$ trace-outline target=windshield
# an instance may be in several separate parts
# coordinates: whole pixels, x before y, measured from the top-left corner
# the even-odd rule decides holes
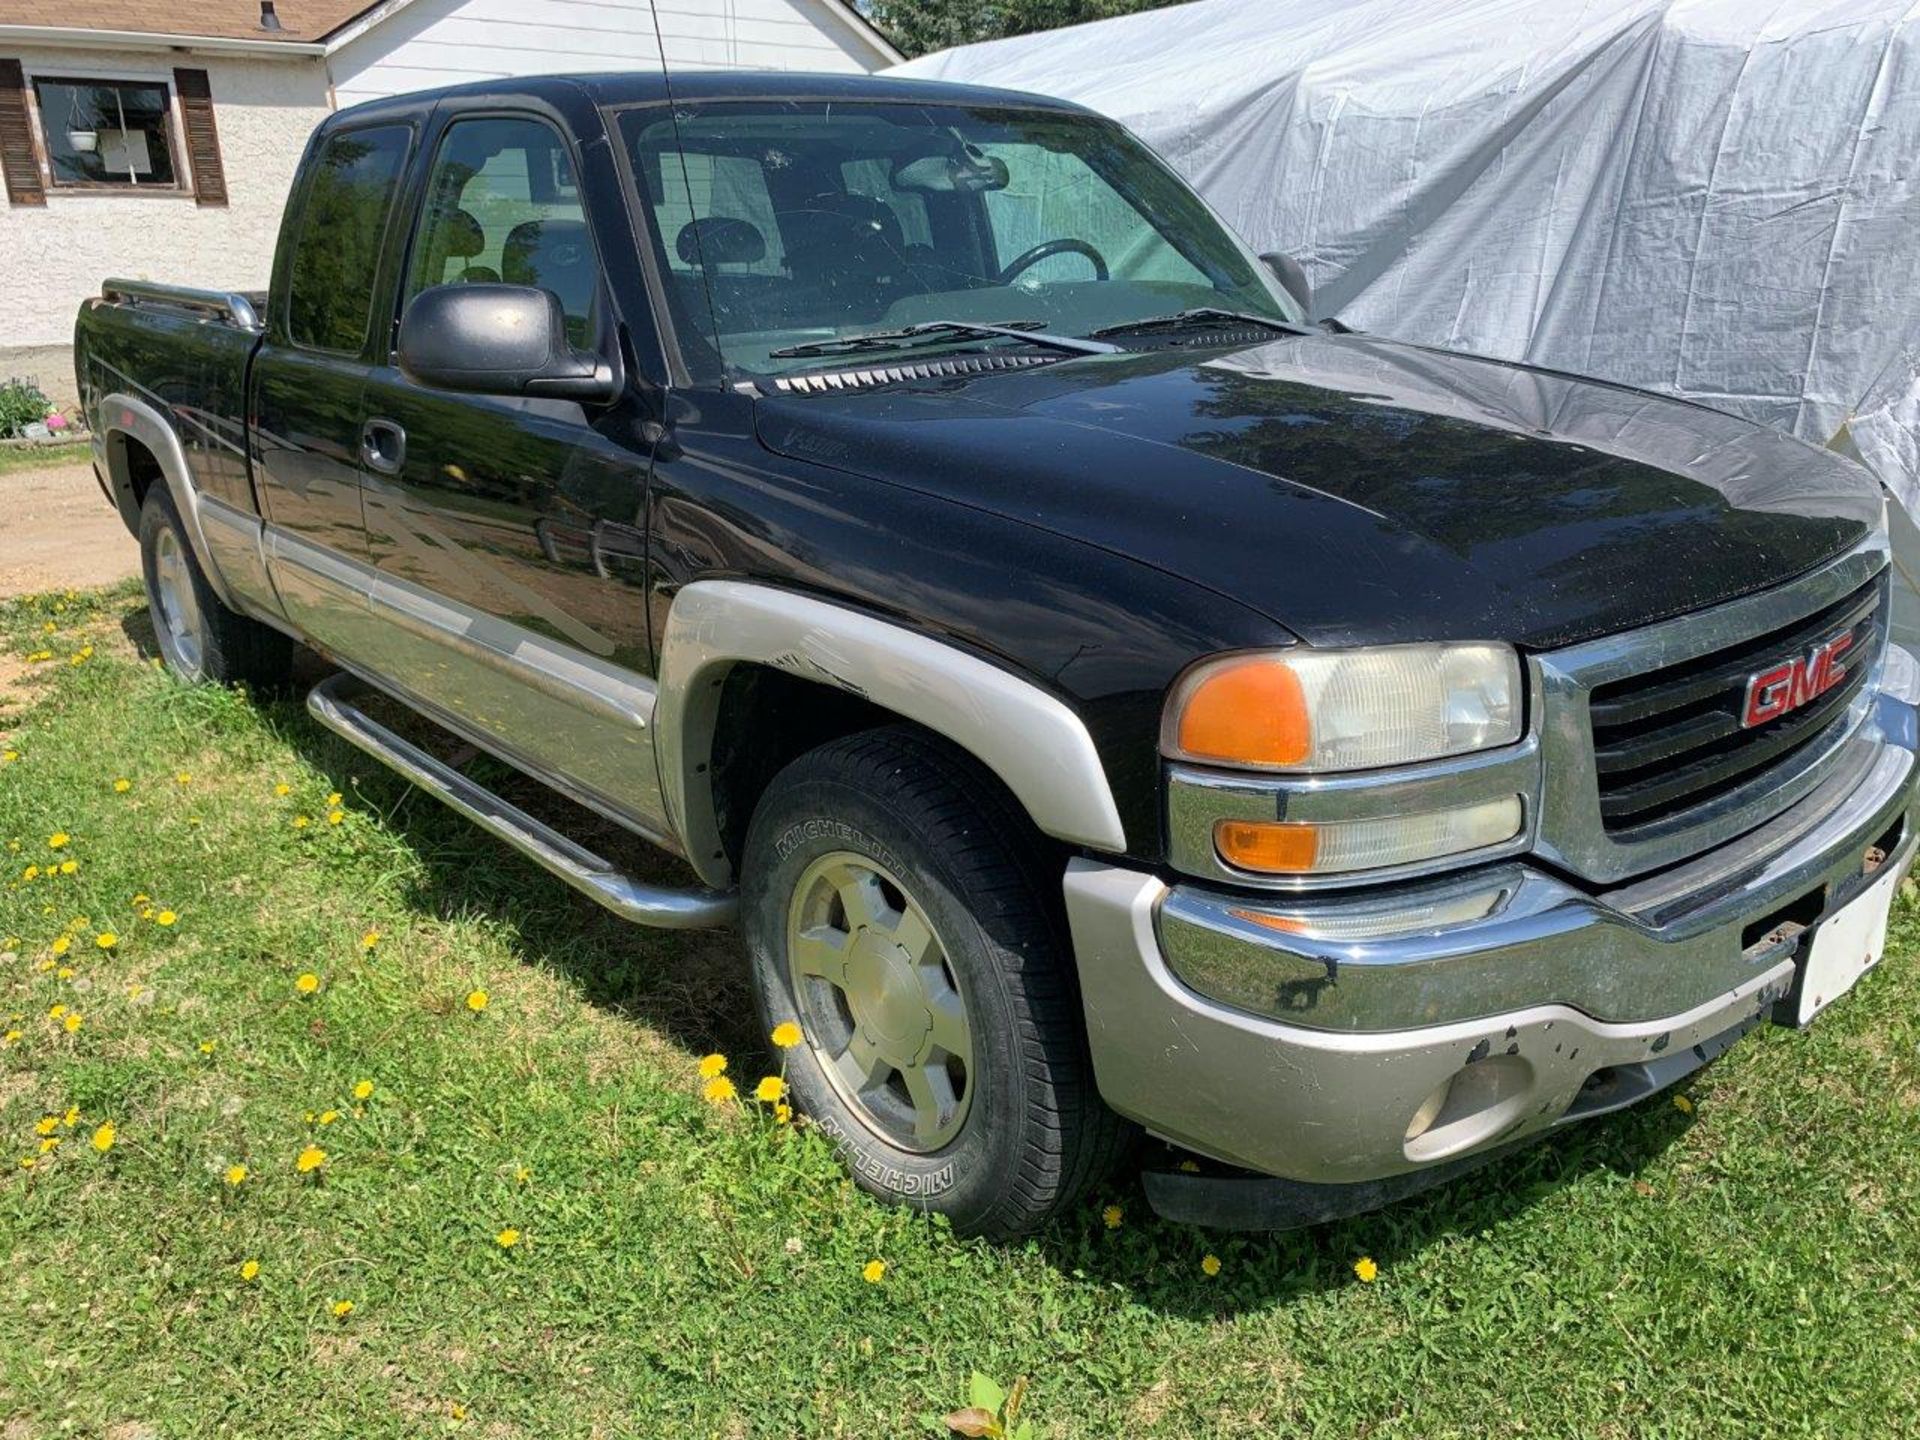
[[[684,341],[705,344],[729,372],[764,376],[823,366],[822,343],[942,321],[994,325],[1076,336],[1202,307],[1297,323],[1301,317],[1261,263],[1174,174],[1119,126],[1095,117],[1050,111],[885,103],[755,101],[640,109],[624,115],[624,134],[652,217],[656,255]],[[907,340],[914,352],[1029,343],[957,329]]]

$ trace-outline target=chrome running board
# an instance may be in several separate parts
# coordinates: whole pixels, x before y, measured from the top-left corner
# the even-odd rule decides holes
[[[614,865],[418,748],[356,707],[341,692],[360,682],[341,672],[322,681],[309,694],[306,706],[317,721],[443,802],[571,886],[623,918],[647,926],[672,929],[702,929],[732,924],[737,910],[737,896],[699,888],[677,889],[643,883],[621,872]]]

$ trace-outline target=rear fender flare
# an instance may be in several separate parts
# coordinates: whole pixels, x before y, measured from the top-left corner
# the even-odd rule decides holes
[[[176,431],[162,412],[149,401],[121,393],[111,393],[98,402],[95,432],[96,459],[104,464],[115,503],[132,533],[139,534],[140,512],[126,451],[127,440],[137,441],[155,457],[199,567],[220,600],[231,609],[241,609],[215,563],[202,526],[198,494],[192,483],[192,472]]]
[[[1060,699],[1028,680],[944,641],[853,609],[752,582],[715,580],[694,582],[677,592],[668,616],[662,645],[654,736],[668,818],[697,874],[709,885],[722,889],[735,881],[722,839],[711,779],[712,747],[726,674],[738,663],[759,663],[860,697],[952,740],[1001,779],[1044,834],[1112,855],[1127,849],[1123,825],[1096,747],[1081,718]]]

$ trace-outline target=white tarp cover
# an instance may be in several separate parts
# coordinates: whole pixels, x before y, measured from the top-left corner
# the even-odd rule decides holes
[[[1314,280],[1318,310],[1372,332],[1605,377],[1714,405],[1826,444],[1842,428],[1913,513],[1920,514],[1920,4],[1752,0],[1201,0],[1184,6],[922,57],[897,71],[1068,97],[1124,122],[1177,167],[1256,248],[1292,252]]]

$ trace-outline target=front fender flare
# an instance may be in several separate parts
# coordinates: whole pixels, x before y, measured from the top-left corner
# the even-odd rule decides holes
[[[719,889],[733,883],[732,866],[724,851],[711,783],[711,750],[725,676],[738,663],[758,663],[852,693],[950,739],[1000,777],[1042,833],[1109,854],[1125,853],[1127,838],[1093,739],[1077,714],[1062,701],[1028,680],[943,641],[843,606],[752,582],[715,580],[688,584],[672,600],[661,651],[654,739],[668,818],[701,880]]]

